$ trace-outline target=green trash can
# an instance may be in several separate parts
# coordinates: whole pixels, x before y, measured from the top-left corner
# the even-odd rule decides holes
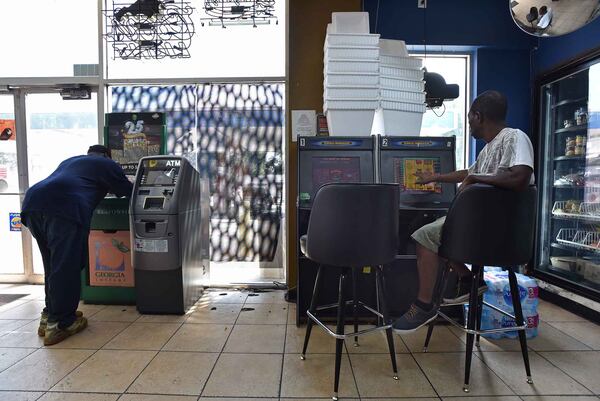
[[[103,199],[95,210],[92,218],[89,243],[90,245],[88,262],[82,273],[81,299],[86,303],[93,304],[117,304],[132,305],[136,302],[133,271],[131,264],[131,255],[129,241],[129,198],[108,198]]]

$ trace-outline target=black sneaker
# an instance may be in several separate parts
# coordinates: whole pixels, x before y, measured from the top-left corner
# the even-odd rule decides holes
[[[468,276],[468,279],[462,279],[458,281],[454,297],[444,297],[442,305],[447,304],[464,303],[469,301],[472,278]],[[483,295],[487,290],[488,286],[484,284],[478,288],[478,296]]]
[[[392,327],[393,331],[398,334],[413,332],[437,318],[438,314],[438,307],[433,307],[430,311],[426,311],[414,304],[412,304],[407,312],[399,318],[393,322]]]

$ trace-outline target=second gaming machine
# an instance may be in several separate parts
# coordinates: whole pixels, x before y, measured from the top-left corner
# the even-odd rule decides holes
[[[399,211],[399,237],[398,252],[394,262],[384,267],[387,303],[393,317],[401,315],[416,298],[418,283],[416,264],[415,246],[410,237],[415,230],[446,214],[456,192],[455,184],[416,184],[416,172],[445,173],[455,171],[455,137],[374,137],[299,137],[298,174],[298,238],[306,234],[313,201],[320,186],[334,182],[375,183],[398,183],[401,188]],[[297,324],[306,321],[306,311],[309,307],[318,265],[300,254],[298,258],[297,301]],[[358,290],[361,300],[372,307],[377,305],[377,296],[375,292],[374,269],[366,265],[359,276]],[[336,303],[337,292],[321,293],[320,304]],[[325,288],[338,288],[335,275],[324,276]]]
[[[183,157],[175,156],[151,156],[140,159],[130,207],[131,242],[133,246],[133,262],[135,273],[137,309],[142,313],[175,314],[182,314],[198,300],[209,277],[209,223],[210,215],[208,193],[209,188],[207,179]]]

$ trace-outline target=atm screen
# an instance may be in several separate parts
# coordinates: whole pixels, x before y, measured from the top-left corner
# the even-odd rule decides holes
[[[147,186],[175,186],[179,173],[180,165],[179,161],[165,160],[161,160],[157,161],[153,160],[145,161],[142,167],[140,185]]]
[[[394,177],[394,182],[400,184],[402,190],[408,192],[415,194],[424,193],[441,194],[443,190],[441,183],[417,184],[417,176],[419,173],[432,174],[439,174],[441,170],[440,158],[436,157],[423,158],[405,157],[393,157]]]
[[[147,177],[144,185],[154,186],[169,185],[174,185],[177,174],[177,169],[173,168],[169,170],[151,170],[147,172]]]
[[[321,186],[328,183],[361,182],[360,169],[360,157],[331,157],[312,157],[312,177],[313,191],[315,194]]]

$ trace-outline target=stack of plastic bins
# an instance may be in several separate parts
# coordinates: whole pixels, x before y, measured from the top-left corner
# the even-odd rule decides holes
[[[395,40],[380,40],[380,72],[381,106],[383,115],[384,131],[385,135],[419,135],[423,115],[426,111],[424,85],[424,73],[422,67],[422,60],[408,55],[404,42]]]
[[[369,34],[368,13],[332,13],[332,23],[328,26],[324,49],[324,104],[323,109],[327,117],[329,132],[333,136],[364,136],[370,134],[375,111],[379,105],[379,34]]]

